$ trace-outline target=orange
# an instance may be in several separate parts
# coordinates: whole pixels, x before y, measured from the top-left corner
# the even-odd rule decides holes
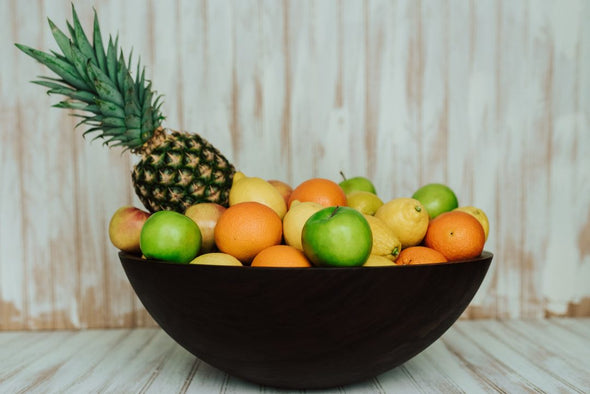
[[[282,240],[282,222],[278,214],[273,210],[267,206],[257,202],[242,202],[231,206],[225,210],[219,218],[214,231],[215,242],[219,250],[224,253],[230,254],[245,264],[249,264],[258,253],[269,246],[280,244]]]
[[[290,194],[288,205],[289,207],[294,200],[298,200],[302,202],[307,202],[309,201],[318,203],[325,207],[336,206],[346,206],[347,204],[346,196],[342,188],[336,183],[330,180],[322,178],[312,178],[298,185]]]
[[[485,242],[485,235],[483,227],[477,219],[470,214],[460,211],[449,211],[441,214],[430,221],[424,240],[425,245],[434,249],[440,252],[450,261],[468,259],[476,257],[480,255],[483,249]]]
[[[431,248],[423,246],[413,246],[402,250],[399,255],[396,261],[397,265],[422,264],[437,263],[448,262],[447,258],[441,253]]]
[[[310,267],[311,265],[309,261],[305,256],[303,252],[294,247],[286,245],[275,245],[264,249],[256,255],[251,264],[252,267]]]

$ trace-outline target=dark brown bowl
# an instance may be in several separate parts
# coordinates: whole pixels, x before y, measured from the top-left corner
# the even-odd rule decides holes
[[[183,265],[147,260],[121,252],[119,256],[125,271],[136,293],[147,310],[159,325],[177,342],[200,359],[230,374],[263,385],[294,389],[326,388],[364,380],[404,363],[434,342],[457,320],[474,296],[485,276],[494,255],[488,252],[475,259],[450,263],[408,266],[338,268],[268,268]]]

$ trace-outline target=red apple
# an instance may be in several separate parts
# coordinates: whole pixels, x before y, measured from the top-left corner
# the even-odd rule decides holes
[[[226,208],[219,204],[213,203],[199,203],[189,207],[185,212],[185,215],[192,219],[200,228],[202,237],[201,254],[211,252],[215,249],[214,232],[215,227],[219,218]]]
[[[284,199],[286,204],[288,204],[288,202],[290,195],[292,191],[293,190],[291,186],[286,183],[279,180],[268,180],[268,184],[269,183],[276,188]]]
[[[109,238],[114,246],[123,251],[134,253],[140,253],[140,236],[143,225],[149,217],[149,213],[132,206],[124,206],[115,211],[109,223]]]

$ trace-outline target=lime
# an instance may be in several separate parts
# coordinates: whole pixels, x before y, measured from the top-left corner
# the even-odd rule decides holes
[[[450,211],[458,207],[458,201],[454,192],[446,185],[437,183],[431,183],[421,187],[411,196],[422,203],[428,212],[430,219],[432,219],[444,212]]]

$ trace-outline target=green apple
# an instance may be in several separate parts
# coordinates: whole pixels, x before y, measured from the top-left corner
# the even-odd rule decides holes
[[[370,192],[371,193],[376,194],[376,190],[373,184],[370,180],[366,178],[361,176],[357,176],[352,178],[347,179],[342,170],[340,173],[344,180],[338,184],[347,195],[353,192],[360,191]]]
[[[341,266],[346,267],[363,265],[368,258],[372,248],[372,234],[371,229],[367,221],[359,211],[349,207],[338,206],[325,208],[315,213],[305,222],[302,233],[302,245],[305,254],[312,263],[317,266]]]
[[[445,212],[450,211],[458,207],[458,201],[456,196],[452,189],[443,184],[437,183],[431,183],[420,187],[411,197],[421,202],[428,212],[430,219],[432,219]]]
[[[151,215],[144,224],[140,236],[140,244],[141,250],[145,257],[185,264],[187,264],[196,257],[201,247],[202,239],[201,233],[197,224],[190,218],[182,214],[172,211],[160,211]]]

